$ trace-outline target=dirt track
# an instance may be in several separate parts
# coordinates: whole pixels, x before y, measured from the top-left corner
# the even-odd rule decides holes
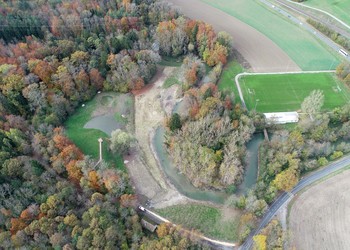
[[[210,24],[218,31],[226,31],[234,38],[234,48],[250,63],[253,72],[268,72],[291,71],[300,71],[300,69],[296,63],[281,49],[271,40],[261,33],[250,26],[231,16],[198,0],[168,0],[176,6],[179,6],[182,12],[187,16],[191,18],[204,21]]]
[[[168,106],[170,100],[175,100],[177,85],[167,89],[162,89],[163,82],[175,68],[167,67],[165,68],[160,68],[152,83],[147,86],[141,91],[135,92],[135,136],[138,142],[136,146],[129,156],[123,158],[129,162],[126,165],[133,183],[137,191],[137,193],[150,199],[152,206],[159,208],[176,204],[184,203],[189,200],[179,193],[168,181],[165,174],[163,173],[153,152],[152,143],[151,144],[155,129],[163,123],[165,118],[165,112]]]
[[[305,250],[310,249],[350,249],[350,243],[349,239],[350,231],[350,213],[348,208],[350,207],[350,197],[348,193],[350,186],[349,180],[350,178],[350,171],[348,170],[321,183],[312,187],[300,195],[296,200],[291,209],[289,221],[290,221],[290,228],[292,236],[292,241],[297,249]]]

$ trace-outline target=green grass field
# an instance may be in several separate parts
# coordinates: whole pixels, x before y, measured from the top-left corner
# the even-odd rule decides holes
[[[235,102],[240,102],[238,91],[235,84],[234,79],[236,75],[243,72],[243,68],[242,67],[237,61],[233,60],[230,60],[224,68],[221,76],[218,82],[218,87],[220,91],[229,91],[234,93],[235,97]]]
[[[259,112],[295,111],[300,109],[301,104],[305,97],[309,95],[312,90],[319,89],[323,91],[325,96],[323,110],[329,110],[339,106],[343,105],[350,100],[350,94],[349,89],[336,79],[335,75],[331,73],[313,73],[311,74],[293,74],[255,75],[243,76],[240,80],[240,84],[247,107],[250,110],[255,108]]]
[[[199,231],[205,235],[205,236],[210,237],[217,239],[231,241],[237,241],[237,229],[239,221],[239,217],[238,215],[229,218],[223,218],[220,209],[203,205],[197,205],[189,204],[187,205],[177,205],[157,210],[158,213],[163,216],[170,220],[176,224],[180,224],[185,227],[189,229],[195,229]]]
[[[303,2],[303,4],[323,10],[335,16],[340,19],[344,22],[350,25],[350,0],[306,0],[308,1]]]
[[[201,0],[207,3],[237,18],[253,27],[265,35],[273,41],[291,57],[291,59],[295,61],[302,70],[328,70],[336,67],[340,61],[338,55],[334,52],[330,52],[327,47],[319,42],[313,35],[306,31],[271,9],[267,9],[264,5],[260,4],[255,0]]]
[[[114,164],[118,169],[125,170],[125,167],[123,163],[123,159],[118,155],[112,153],[108,151],[108,145],[106,141],[110,137],[105,133],[96,129],[87,129],[83,126],[91,119],[91,115],[96,108],[100,105],[103,105],[105,99],[101,98],[101,103],[96,101],[97,97],[85,104],[85,107],[79,107],[76,111],[64,124],[66,131],[67,136],[80,148],[85,155],[89,155],[98,160],[99,155],[99,151],[98,138],[103,138],[104,141],[103,146],[103,150],[102,154],[105,161],[111,164]]]

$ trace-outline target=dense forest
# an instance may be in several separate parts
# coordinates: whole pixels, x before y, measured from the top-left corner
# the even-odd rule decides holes
[[[168,147],[174,161],[182,172],[188,176],[194,186],[198,187],[222,189],[238,184],[242,179],[244,171],[244,160],[246,153],[246,148],[245,144],[249,141],[255,129],[252,119],[241,109],[239,104],[234,105],[234,101],[232,95],[226,95],[217,90],[217,86],[213,83],[205,83],[200,88],[192,87],[184,93],[183,101],[189,105],[188,114],[183,114],[178,123],[175,118],[179,116],[176,112],[168,121],[170,129],[168,136]]]
[[[179,13],[165,2],[153,0],[142,1],[120,0],[113,1],[101,0],[61,0],[35,1],[17,0],[0,2],[0,16],[1,22],[0,39],[0,248],[11,249],[24,247],[42,249],[56,248],[61,249],[193,249],[204,248],[197,242],[193,241],[186,235],[182,235],[181,230],[167,226],[160,226],[156,235],[147,234],[142,230],[139,217],[135,209],[137,199],[131,188],[127,174],[104,162],[96,166],[96,160],[84,155],[66,136],[62,124],[82,102],[89,100],[100,90],[110,90],[124,92],[140,88],[149,82],[156,70],[156,63],[161,59],[158,52],[165,53],[163,32],[158,28],[167,23],[189,22],[180,17]],[[191,48],[199,53],[203,48],[201,57],[214,62],[221,60],[207,54],[221,50],[220,44],[202,45],[193,40]],[[170,51],[173,55],[188,53],[188,51],[173,45]],[[194,22],[195,30],[202,24]]]
[[[175,20],[162,22],[158,25],[156,34],[158,39],[161,54],[175,56],[190,53],[192,54],[185,57],[180,70],[180,78],[183,99],[183,103],[186,107],[185,112],[173,114],[167,121],[168,130],[167,135],[167,144],[169,152],[180,171],[184,173],[196,187],[221,189],[238,184],[242,179],[244,168],[245,144],[250,138],[255,129],[253,122],[241,108],[239,104],[234,104],[234,96],[230,93],[221,93],[216,84],[225,63],[232,50],[232,38],[225,32],[216,33],[211,26],[202,22],[187,20],[180,17]],[[206,72],[208,66],[212,67],[207,75]],[[204,76],[208,79],[206,83],[202,81]]]
[[[267,204],[271,204],[280,193],[284,191],[291,191],[302,177],[309,172],[326,165],[331,161],[338,159],[344,155],[350,153],[350,105],[348,104],[342,107],[338,107],[328,112],[319,112],[322,105],[323,95],[321,91],[313,91],[304,101],[301,106],[303,110],[311,98],[319,98],[319,108],[311,107],[316,111],[313,115],[305,114],[300,115],[300,121],[294,126],[287,129],[279,127],[278,125],[266,125],[272,134],[270,141],[265,141],[260,145],[259,174],[257,184],[247,195],[238,197],[234,195],[231,198],[234,206],[243,210],[245,214],[242,218],[243,222],[239,232],[239,238],[242,240],[247,236],[257,222],[257,218],[263,215],[267,208]],[[340,71],[346,66],[340,65],[337,70]],[[262,239],[266,240],[266,236],[261,236],[260,241]],[[343,78],[340,74],[340,79]]]

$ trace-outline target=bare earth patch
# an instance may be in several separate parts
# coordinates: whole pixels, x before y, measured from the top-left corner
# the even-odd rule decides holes
[[[187,16],[191,18],[204,21],[212,25],[216,31],[227,31],[234,39],[234,48],[248,61],[254,72],[270,72],[293,71],[300,71],[300,69],[296,63],[279,47],[271,40],[255,29],[232,16],[231,16],[226,13],[208,5],[199,0],[170,0],[175,6],[179,6],[182,12]]]
[[[140,91],[135,92],[135,136],[137,140],[137,146],[131,154],[124,159],[128,161],[126,165],[130,174],[133,183],[138,193],[146,197],[151,200],[151,205],[158,208],[186,202],[189,200],[179,193],[171,184],[167,179],[161,168],[158,161],[155,157],[152,147],[152,140],[155,129],[163,123],[165,118],[165,112],[170,112],[176,101],[176,94],[178,86],[174,86],[164,90],[162,86],[166,78],[170,75],[174,68],[166,67],[158,70],[157,74],[154,78],[154,82]]]
[[[349,210],[350,204],[350,198],[349,194],[350,184],[350,171],[345,171],[325,181],[310,188],[297,197],[290,211],[289,224],[292,236],[292,244],[298,249],[338,249],[350,249],[350,242],[349,238],[350,232],[350,214]]]

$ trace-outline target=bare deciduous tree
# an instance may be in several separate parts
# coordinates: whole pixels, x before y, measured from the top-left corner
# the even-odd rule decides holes
[[[301,105],[301,108],[302,112],[306,113],[309,115],[311,120],[313,120],[313,115],[320,111],[324,103],[324,96],[323,91],[319,90],[313,90],[310,94],[310,95],[306,97]]]

